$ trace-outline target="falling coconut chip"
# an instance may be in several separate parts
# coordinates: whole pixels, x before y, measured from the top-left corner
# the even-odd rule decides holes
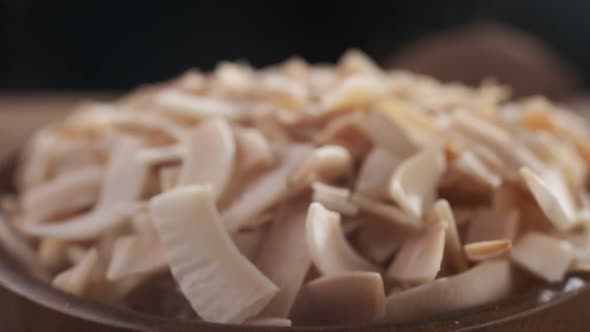
[[[331,276],[346,273],[352,271],[379,271],[379,268],[374,265],[355,252],[345,239],[339,214],[328,210],[319,203],[312,203],[309,207],[306,223],[307,231],[307,243],[313,263],[323,275]]]
[[[427,320],[443,313],[457,311],[502,300],[510,294],[512,287],[512,274],[510,262],[503,260],[482,263],[462,273],[449,277],[438,279],[430,283],[406,290],[395,292],[387,298],[385,314],[385,321],[392,323],[407,323],[419,320]]]
[[[216,209],[211,188],[196,185],[180,187],[159,195],[152,199],[150,204],[152,217],[157,228],[173,275],[179,285],[182,292],[189,301],[194,309],[204,320],[219,323],[240,323],[258,314],[272,299],[279,289],[239,252],[224,228]]]
[[[47,224],[22,224],[23,231],[30,235],[42,236],[67,240],[83,240],[95,237],[125,221],[129,208],[140,196],[143,189],[147,168],[137,160],[136,155],[141,146],[136,140],[122,140],[117,146],[112,154],[100,195],[100,199],[90,213],[57,223]]]
[[[291,318],[295,324],[308,325],[325,325],[370,323],[379,319],[384,315],[385,299],[383,281],[379,273],[371,272],[361,272],[357,271],[335,276],[322,277],[314,280],[302,288],[291,313]]]
[[[401,163],[393,175],[391,179],[389,190],[390,196],[408,213],[417,218],[421,218],[425,211],[429,211],[433,204],[438,184],[442,175],[446,168],[446,158],[438,146],[425,148],[413,156]]]
[[[441,268],[445,244],[446,230],[447,226],[442,223],[438,223],[429,227],[423,232],[409,239],[403,244],[387,272],[387,276],[405,286],[410,286],[417,285],[433,281],[436,277]]]
[[[544,213],[556,228],[565,231],[571,229],[575,224],[575,210],[572,195],[560,172],[554,169],[549,169],[544,172],[542,178],[526,168],[522,168],[520,172],[533,196]]]
[[[574,260],[575,255],[573,247],[568,242],[542,234],[530,232],[524,235],[512,248],[511,255],[513,261],[535,275],[549,282],[557,282],[562,281],[570,265]]]
[[[216,200],[223,194],[225,189],[229,182],[233,172],[236,154],[236,149],[233,135],[229,124],[224,120],[220,118],[214,118],[205,120],[193,131],[187,137],[186,146],[187,152],[187,156],[184,161],[181,168],[178,181],[178,185],[190,185],[194,184],[205,185],[211,185],[214,196]]]

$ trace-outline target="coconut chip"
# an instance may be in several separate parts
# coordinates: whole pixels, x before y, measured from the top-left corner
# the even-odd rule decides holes
[[[470,261],[481,261],[498,258],[508,253],[511,247],[512,243],[510,240],[494,240],[490,241],[475,242],[468,244],[464,246],[465,253],[467,257]]]
[[[126,220],[129,210],[140,196],[143,189],[147,168],[137,160],[136,155],[141,146],[136,140],[122,140],[117,146],[112,155],[105,177],[101,191],[99,200],[91,212],[58,223],[46,224],[33,224],[29,223],[22,225],[23,231],[29,235],[42,236],[60,239],[75,240],[82,240],[95,237],[106,231],[115,227]]]
[[[150,236],[130,235],[117,238],[114,244],[112,256],[107,270],[106,277],[109,280],[118,280],[131,275],[143,275],[156,273],[165,270],[167,263],[163,249],[158,239]]]
[[[424,149],[401,163],[393,175],[391,179],[389,190],[390,196],[409,214],[417,218],[421,218],[426,211],[429,211],[434,203],[437,188],[441,177],[446,168],[446,160],[444,155],[438,146],[432,146]]]
[[[319,203],[311,203],[308,211],[306,223],[307,227],[307,243],[313,263],[323,275],[331,276],[346,273],[352,271],[379,271],[379,268],[375,266],[357,253],[345,239],[339,214],[328,210]]]
[[[365,159],[360,169],[355,188],[356,192],[378,200],[382,200],[388,198],[388,183],[394,172],[401,161],[402,160],[388,151],[377,147],[371,150]]]
[[[215,206],[213,192],[209,187],[197,186],[180,187],[159,195],[151,200],[150,207],[153,220],[158,230],[173,275],[184,294],[200,317],[208,321],[222,323],[240,323],[260,313],[278,292],[278,288],[239,252],[224,228]]]
[[[316,279],[303,287],[298,296],[291,314],[294,323],[303,325],[350,324],[368,323],[378,320],[383,316],[385,300],[383,281],[378,273],[357,271],[335,276],[327,276]]]
[[[81,261],[71,268],[58,274],[52,282],[53,286],[65,292],[79,296],[84,294],[86,292],[92,277],[93,272],[99,263],[99,258],[96,249],[92,249],[85,254]]]
[[[318,202],[325,206],[328,209],[339,213],[343,215],[349,215],[353,216],[357,214],[359,209],[351,200],[351,195],[348,189],[327,185],[320,182],[315,182],[312,184],[313,196],[312,198],[314,202]]]

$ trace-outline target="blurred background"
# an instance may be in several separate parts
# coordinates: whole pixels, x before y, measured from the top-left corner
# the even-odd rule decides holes
[[[34,108],[40,104],[48,115],[53,108],[61,111],[81,96],[109,96],[142,84],[168,79],[191,67],[211,70],[219,60],[245,60],[258,67],[281,61],[292,55],[299,55],[311,62],[334,62],[347,48],[360,48],[386,67],[405,68],[432,75],[446,81],[461,81],[475,85],[487,76],[513,86],[516,95],[546,94],[553,99],[585,105],[583,91],[590,83],[590,44],[588,40],[590,4],[587,0],[555,1],[551,0],[446,1],[320,2],[306,3],[298,1],[251,2],[195,1],[179,2],[67,1],[0,0],[0,117],[12,111],[9,119],[16,119],[15,111]],[[38,114],[32,117],[40,122],[45,120]],[[29,115],[23,122],[31,124]],[[0,118],[5,128],[8,122]]]

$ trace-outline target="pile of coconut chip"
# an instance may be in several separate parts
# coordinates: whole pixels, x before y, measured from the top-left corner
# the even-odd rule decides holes
[[[111,104],[87,103],[63,121],[38,130],[25,151],[18,178],[19,197],[3,201],[7,223],[0,223],[3,242],[32,271],[63,291],[115,305],[128,305],[130,293],[147,292],[156,277],[173,279],[158,294],[183,294],[190,312],[206,321],[222,323],[281,325],[361,324],[375,322],[407,322],[497,301],[515,293],[518,277],[529,275],[553,284],[571,273],[590,270],[590,197],[586,189],[590,150],[590,134],[582,119],[540,97],[511,102],[506,88],[487,82],[478,88],[439,83],[433,79],[399,71],[383,71],[358,51],[347,52],[336,66],[310,65],[296,58],[274,67],[257,70],[239,63],[221,63],[211,75],[192,70],[175,80],[140,89]],[[163,302],[159,297],[144,301]]]

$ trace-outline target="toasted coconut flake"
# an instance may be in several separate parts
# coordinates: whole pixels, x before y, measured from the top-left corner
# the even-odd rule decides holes
[[[153,220],[158,230],[173,275],[182,291],[200,317],[207,321],[222,323],[240,323],[258,314],[278,292],[278,288],[252,265],[239,251],[223,227],[215,206],[213,193],[210,188],[202,186],[188,186],[177,188],[157,196],[151,200],[151,211]]]
[[[505,260],[499,260],[482,263],[462,273],[450,277],[438,279],[430,283],[406,290],[394,293],[387,298],[385,314],[385,321],[392,323],[407,323],[419,320],[432,318],[443,313],[457,311],[502,300],[510,294],[512,287],[512,274],[510,263]]]
[[[336,276],[322,277],[314,280],[302,288],[291,313],[291,318],[295,324],[312,325],[360,324],[374,322],[382,318],[384,312],[385,300],[383,281],[379,273],[358,271]]]
[[[288,316],[297,294],[311,265],[311,261],[306,242],[306,208],[309,203],[308,198],[303,197],[283,205],[277,214],[261,245],[259,253],[254,261],[259,270],[267,276],[273,283],[279,287],[279,292],[261,313],[262,316],[284,318]]]
[[[137,158],[141,161],[149,165],[155,165],[180,162],[186,156],[187,152],[184,146],[179,144],[177,145],[171,145],[160,147],[145,148],[138,153]]]
[[[234,131],[237,147],[238,163],[241,173],[247,173],[252,170],[269,167],[274,163],[274,156],[270,145],[268,141],[261,132],[255,129],[243,128],[235,128]]]
[[[118,238],[114,243],[112,257],[108,267],[106,276],[108,280],[118,280],[128,276],[142,274],[150,274],[164,270],[167,266],[167,261],[160,243],[157,238],[145,236],[131,235]]]
[[[404,130],[392,121],[382,112],[374,111],[369,115],[365,124],[365,129],[366,133],[372,140],[375,146],[379,147],[391,152],[394,155],[400,158],[405,158],[413,154],[417,149],[417,147]]]
[[[397,167],[402,160],[391,153],[387,150],[377,147],[375,147],[369,152],[360,169],[355,187],[357,192],[374,199],[381,200],[388,198],[388,183]]]
[[[325,94],[320,101],[323,112],[329,112],[358,107],[366,106],[375,100],[385,92],[384,87],[378,79],[368,75],[356,74],[350,76],[336,86]]]
[[[460,272],[466,270],[468,266],[465,256],[462,249],[461,240],[459,236],[457,225],[454,214],[447,200],[442,199],[435,202],[434,211],[438,220],[446,225],[445,251],[450,259],[455,269]]]
[[[400,164],[391,179],[389,190],[390,196],[409,214],[417,218],[421,218],[425,211],[429,211],[434,203],[437,187],[441,177],[446,168],[446,160],[444,155],[439,146],[432,146],[424,149]]]
[[[464,246],[465,253],[468,259],[472,261],[481,261],[493,259],[500,257],[508,253],[512,245],[511,240],[494,240],[490,241],[475,242],[468,244]]]
[[[400,249],[394,261],[387,271],[387,276],[403,285],[408,286],[421,284],[429,282],[435,279],[441,267],[445,245],[446,231],[447,226],[442,223],[438,223],[429,227],[423,232],[408,239]]]
[[[247,228],[254,219],[287,195],[288,191],[288,180],[294,170],[311,151],[310,147],[305,145],[294,145],[285,149],[279,159],[279,166],[258,178],[256,178],[246,186],[242,194],[236,198],[222,215],[222,219],[224,223],[229,230],[233,231],[243,228]]]
[[[346,273],[352,271],[379,271],[379,268],[374,265],[355,252],[345,238],[343,233],[339,214],[328,210],[319,203],[311,203],[308,211],[306,223],[307,231],[307,243],[310,253],[312,261],[321,273],[329,276]]]
[[[320,203],[328,209],[339,213],[343,215],[356,215],[358,212],[358,207],[351,200],[351,195],[348,189],[327,185],[320,182],[315,182],[312,184],[313,194],[313,201]]]
[[[473,243],[477,242],[501,240],[504,239],[511,240],[515,239],[519,229],[520,221],[519,223],[520,213],[514,209],[509,210],[487,209],[478,209],[472,213],[470,222],[465,239],[465,243]]]
[[[557,229],[564,231],[571,229],[575,224],[575,209],[572,195],[562,175],[558,170],[551,168],[546,170],[542,176],[537,175],[527,168],[523,168],[520,172],[537,203],[547,217]]]
[[[303,185],[309,184],[315,181],[330,181],[349,174],[351,172],[353,160],[348,150],[340,146],[334,145],[328,145],[315,149],[313,152],[301,165],[295,172],[290,180],[292,184]]]
[[[242,118],[244,114],[244,110],[240,107],[222,100],[208,97],[188,95],[177,91],[170,90],[160,93],[156,98],[156,103],[160,112],[183,118],[198,120],[208,117],[223,117],[231,119],[237,119]]]
[[[460,154],[459,159],[456,159],[453,165],[457,168],[481,182],[493,188],[498,188],[502,184],[502,180],[501,176],[497,174],[492,170],[471,151],[465,151]]]
[[[234,139],[230,127],[226,121],[220,118],[214,118],[203,121],[189,136],[187,143],[187,157],[182,166],[178,181],[180,185],[189,185],[194,184],[207,185],[211,185],[215,198],[218,199],[223,193],[230,180],[234,166],[236,154],[236,149]]]
[[[242,231],[230,234],[234,243],[241,253],[247,258],[252,261],[256,256],[258,252],[261,245],[261,242],[267,232],[266,227],[260,227],[255,229]]]
[[[133,205],[140,196],[143,189],[147,168],[137,160],[136,155],[140,148],[140,144],[134,140],[122,140],[114,150],[106,174],[101,191],[99,200],[91,212],[59,223],[45,224],[23,224],[22,228],[24,232],[31,235],[49,237],[58,239],[81,240],[93,238],[123,222],[129,211],[129,207]]]
[[[266,317],[258,317],[260,318],[256,318],[250,319],[244,322],[245,325],[262,326],[268,326],[287,327],[291,327],[292,325],[291,320],[289,319],[284,318]]]
[[[415,144],[421,146],[430,144],[437,131],[434,121],[423,113],[422,110],[415,105],[401,100],[391,99],[380,102],[375,108],[386,114],[389,121],[393,122],[404,131],[408,138]]]
[[[98,167],[92,167],[66,173],[50,181],[40,185],[24,193],[22,197],[22,204],[27,220],[31,222],[44,221],[53,217],[76,211],[90,206],[96,201],[99,194],[100,184],[104,175],[103,169]]]
[[[65,292],[80,296],[86,292],[92,277],[93,272],[99,263],[99,258],[96,250],[92,249],[87,252],[82,260],[74,266],[56,276],[52,282],[53,286]]]
[[[359,194],[352,194],[352,200],[359,208],[361,210],[382,218],[396,225],[413,229],[419,228],[421,224],[421,220],[404,212],[395,206],[379,202]]]
[[[514,141],[506,131],[469,113],[463,111],[454,114],[451,128],[456,130],[475,143],[478,143],[490,149],[501,159],[506,163],[505,169],[518,169],[522,167],[527,167],[535,171],[542,169],[542,164],[528,149]]]
[[[557,282],[562,281],[567,271],[574,259],[574,252],[573,248],[568,242],[539,233],[529,232],[522,237],[512,248],[511,256],[513,261],[535,275],[549,282]]]
[[[176,186],[177,186],[181,170],[180,166],[168,166],[162,167],[159,171],[159,176],[160,190],[165,191],[169,190]]]

